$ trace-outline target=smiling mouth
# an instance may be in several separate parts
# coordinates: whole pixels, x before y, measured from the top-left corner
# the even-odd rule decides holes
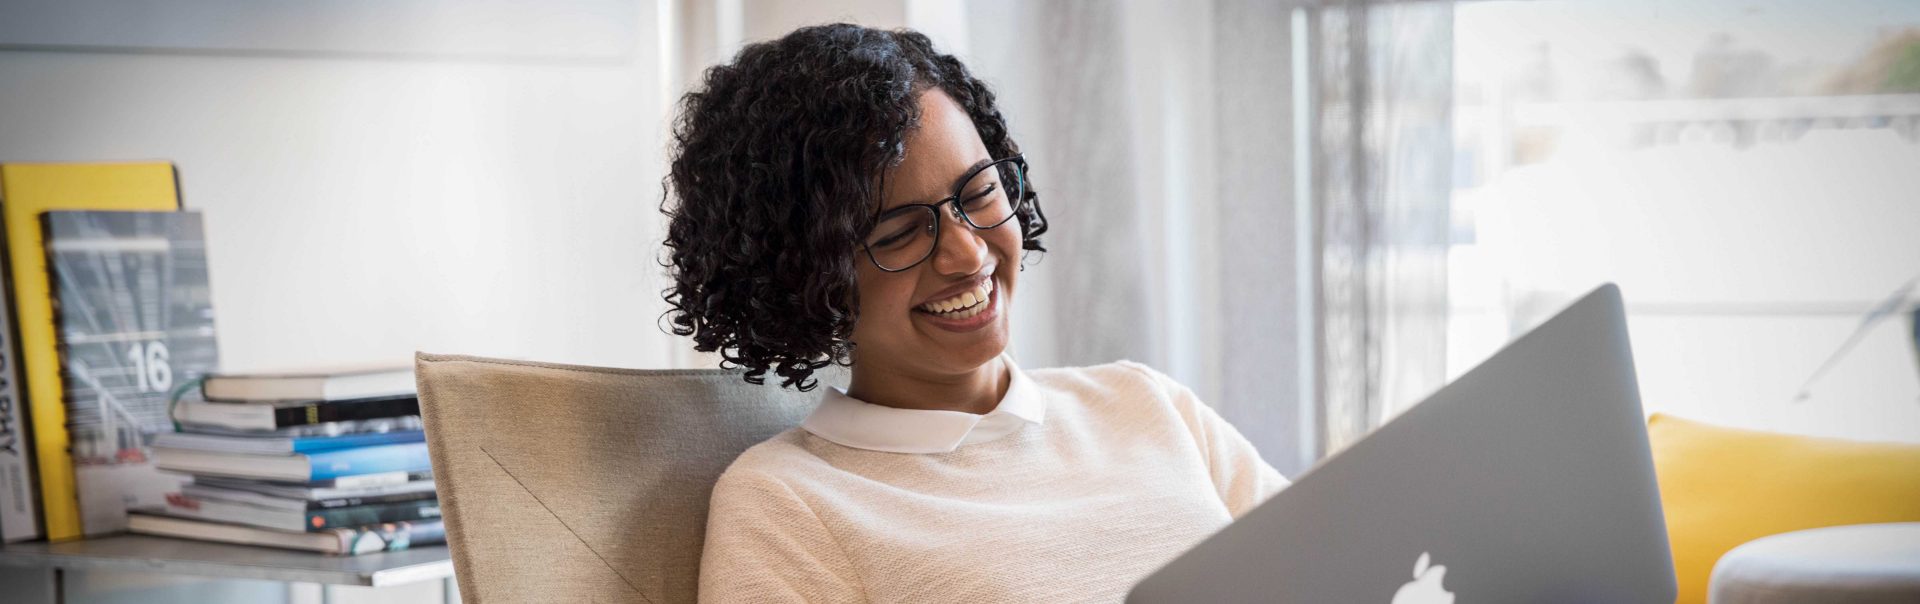
[[[957,320],[973,317],[988,308],[995,288],[992,280],[988,279],[972,290],[944,299],[931,302],[918,306],[913,310],[944,319]]]

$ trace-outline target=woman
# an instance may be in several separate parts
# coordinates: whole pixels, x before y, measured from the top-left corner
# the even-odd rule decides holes
[[[685,98],[669,180],[670,315],[675,329],[758,383],[771,371],[787,386],[811,389],[813,372],[835,362],[852,367],[848,389],[824,388],[819,406],[803,423],[745,452],[720,478],[713,493],[700,581],[702,601],[817,601],[960,602],[1117,600],[1139,579],[1287,484],[1246,441],[1183,386],[1136,362],[1025,372],[1007,354],[1010,308],[1025,252],[1044,252],[1039,238],[1047,226],[1021,156],[988,88],[953,57],[936,53],[925,36],[842,24],[804,28],[778,40],[749,46],[732,63],[708,70],[704,88]]]

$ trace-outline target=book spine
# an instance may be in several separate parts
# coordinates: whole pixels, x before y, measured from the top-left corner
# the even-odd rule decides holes
[[[444,522],[436,519],[411,522],[393,522],[357,528],[338,528],[326,530],[338,539],[336,551],[348,555],[388,551],[399,551],[414,547],[446,543]]]
[[[38,539],[43,535],[36,485],[33,448],[31,442],[25,401],[20,397],[16,342],[10,303],[0,302],[0,541],[9,543]],[[0,276],[0,299],[8,300],[6,288],[10,279]],[[5,275],[4,263],[0,263],[0,275]]]
[[[151,444],[159,447],[217,452],[229,452],[253,454],[303,454],[376,445],[424,442],[424,433],[416,430],[334,436],[287,438],[196,434],[184,432],[159,433]]]
[[[311,453],[349,448],[389,444],[398,444],[416,442],[424,442],[424,433],[420,431],[397,431],[393,432],[356,434],[328,437],[292,438],[291,447],[293,453]]]
[[[365,526],[388,522],[408,521],[440,518],[439,503],[431,499],[418,502],[365,506],[325,510],[311,510],[306,514],[308,531],[315,532],[332,528]]]
[[[427,445],[423,442],[391,445],[382,445],[322,452],[305,455],[309,463],[309,481],[334,480],[363,475],[374,474],[426,472],[431,470]]]
[[[416,397],[361,401],[319,402],[295,406],[275,407],[275,429],[332,422],[367,420],[416,415],[420,412]]]
[[[362,496],[308,501],[308,510],[333,509],[366,505],[389,504],[408,502],[415,502],[436,499],[436,493],[432,491],[423,492]]]
[[[332,490],[350,490],[392,487],[419,480],[432,480],[431,471],[409,471],[401,470],[352,475],[320,480],[311,480],[293,485],[310,489],[308,499],[338,498]]]

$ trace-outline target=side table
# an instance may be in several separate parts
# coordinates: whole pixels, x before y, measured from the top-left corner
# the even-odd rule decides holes
[[[48,568],[54,585],[52,603],[62,604],[61,574],[68,570],[116,570],[303,583],[380,587],[435,580],[443,581],[448,595],[456,593],[452,585],[453,567],[446,545],[354,556],[331,556],[308,552],[140,535],[122,535],[59,543],[35,542],[0,545],[0,566]]]

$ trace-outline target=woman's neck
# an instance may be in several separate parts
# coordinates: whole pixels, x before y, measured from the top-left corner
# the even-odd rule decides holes
[[[880,363],[854,363],[847,393],[852,397],[871,404],[906,409],[957,411],[983,415],[993,410],[1004,396],[1010,382],[1009,368],[1002,354],[969,372],[950,375],[925,374]]]

